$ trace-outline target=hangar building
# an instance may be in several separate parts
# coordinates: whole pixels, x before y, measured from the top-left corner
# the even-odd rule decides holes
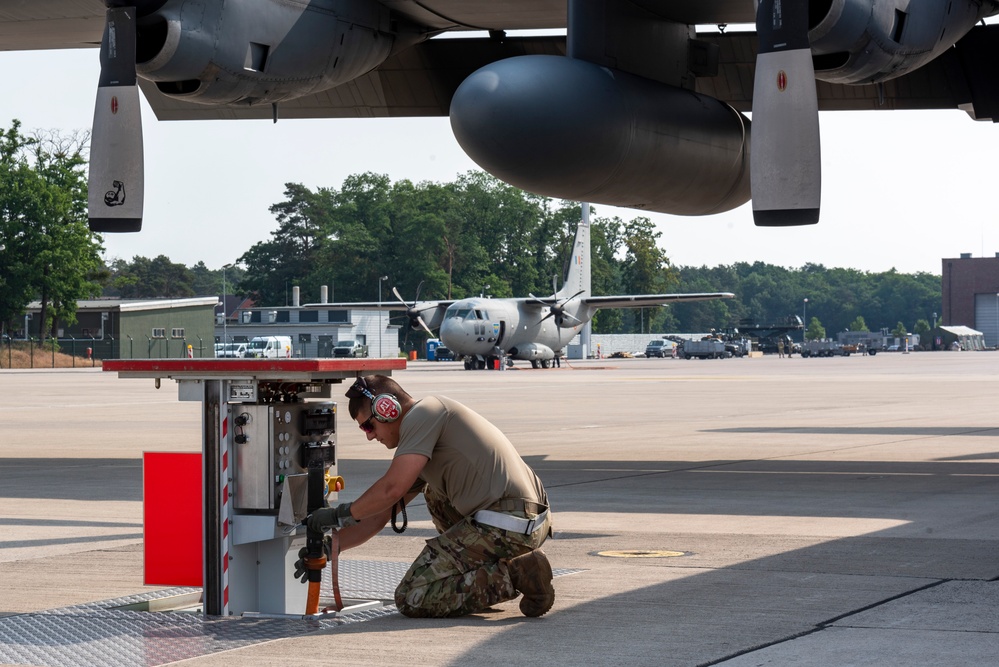
[[[972,257],[970,253],[962,253],[959,258],[943,258],[942,263],[942,311],[940,324],[947,326],[965,326],[983,333],[986,346],[995,347],[999,342],[999,253],[994,257]]]

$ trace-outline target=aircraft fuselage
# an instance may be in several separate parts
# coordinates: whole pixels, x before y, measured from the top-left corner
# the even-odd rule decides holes
[[[555,351],[560,350],[578,333],[582,325],[559,327],[553,317],[546,318],[548,311],[542,304],[533,304],[501,299],[473,298],[459,301],[451,305],[447,310],[440,328],[440,337],[444,345],[459,355],[467,357],[492,357],[497,346],[513,358],[529,360],[548,360],[554,358]]]

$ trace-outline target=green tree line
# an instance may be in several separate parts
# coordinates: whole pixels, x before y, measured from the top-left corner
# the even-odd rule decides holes
[[[486,293],[499,297],[551,294],[553,276],[561,277],[580,213],[578,203],[550,201],[521,191],[479,172],[470,172],[450,184],[391,182],[387,176],[367,173],[349,177],[340,189],[311,189],[292,183],[286,185],[285,200],[270,207],[278,225],[267,240],[254,244],[227,273],[231,291],[253,297],[262,305],[287,305],[291,286],[299,286],[305,301],[317,301],[321,285],[331,285],[335,302],[376,301],[382,275],[382,300],[392,300],[391,287],[396,286],[405,299],[453,299]],[[848,329],[916,330],[941,309],[940,277],[929,273],[869,272],[810,264],[794,269],[759,262],[707,267],[673,267],[652,223],[642,216],[629,221],[600,217],[594,208],[591,229],[593,292],[599,294],[731,291],[737,298],[641,310],[599,311],[594,327],[599,333],[696,332],[737,325],[745,320],[766,323],[797,315],[816,325],[809,337],[820,337]],[[139,257],[112,265],[116,285],[155,286],[153,293],[121,291],[121,296],[152,297],[173,286],[172,297],[221,292],[221,273],[199,264],[189,271],[161,256],[153,260]],[[215,291],[199,292],[199,287],[209,286]]]
[[[392,181],[385,175],[366,173],[349,176],[339,188],[310,188],[288,182],[283,200],[269,207],[277,223],[269,238],[252,245],[225,274],[226,292],[253,298],[260,306],[287,305],[291,288],[300,287],[303,302],[318,301],[321,285],[333,287],[332,301],[362,301],[393,300],[393,286],[407,299],[455,299],[483,293],[498,297],[549,295],[561,281],[580,212],[579,203],[547,199],[512,187],[474,170],[449,183]],[[591,209],[591,261],[593,294],[731,291],[736,299],[641,309],[601,310],[593,322],[597,333],[696,332],[735,326],[747,319],[762,323],[805,312],[833,334],[861,318],[873,328],[913,327],[940,310],[940,278],[931,274],[873,273],[808,264],[797,270],[755,262],[713,267],[674,267],[661,244],[661,235],[648,218],[601,217],[597,208]],[[30,332],[44,335],[74,320],[76,300],[90,297],[173,298],[223,293],[223,269],[177,264],[164,255],[102,261],[102,238],[86,229],[85,138],[23,137],[16,120],[11,129],[0,133],[0,319],[4,332],[18,331],[28,302],[40,299],[43,311]]]
[[[99,238],[90,232],[87,224],[86,136],[63,137],[53,133],[29,137],[22,135],[19,121],[14,121],[9,129],[0,131],[0,322],[5,333],[17,328],[14,323],[24,314],[27,304],[34,300],[41,301],[40,316],[34,320],[35,331],[44,337],[63,323],[74,323],[77,300],[101,295],[101,285],[109,278],[101,256],[102,246]]]
[[[558,202],[524,192],[480,172],[469,172],[451,183],[414,183],[405,180],[392,183],[387,176],[369,173],[348,177],[340,189],[320,188],[314,191],[299,184],[286,184],[285,200],[270,207],[278,223],[269,240],[258,242],[238,259],[244,270],[236,288],[269,304],[287,303],[289,286],[299,286],[304,299],[317,301],[321,285],[331,286],[335,302],[378,300],[396,300],[390,290],[394,286],[405,299],[456,299],[487,293],[497,297],[548,295],[561,283],[581,209],[577,202]],[[677,287],[677,275],[657,242],[660,236],[649,219],[641,217],[625,222],[617,218],[596,218],[591,225],[592,280],[595,294],[658,293]],[[598,331],[614,331],[634,325],[635,315],[601,311],[594,324]],[[646,326],[662,327],[670,315],[663,309],[649,309]]]
[[[736,294],[736,298],[722,303],[686,304],[691,308],[725,313],[732,326],[745,319],[767,324],[792,315],[803,319],[809,329],[814,318],[817,328],[808,337],[819,338],[846,330],[895,330],[902,324],[909,331],[916,330],[919,320],[931,321],[935,313],[941,313],[941,277],[930,273],[902,274],[893,269],[885,272],[871,272],[842,268],[827,268],[819,264],[807,264],[797,270],[756,262],[713,267],[685,267],[680,269],[680,282],[686,291],[726,290]]]

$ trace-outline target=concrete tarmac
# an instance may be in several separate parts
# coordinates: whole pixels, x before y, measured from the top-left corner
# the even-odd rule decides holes
[[[999,437],[995,403],[999,390],[999,353],[940,352],[823,359],[611,359],[564,362],[561,369],[465,372],[458,363],[412,362],[394,377],[416,397],[439,392],[469,404],[503,429],[544,481],[555,512],[555,538],[544,547],[554,567],[582,570],[556,579],[556,606],[542,619],[523,618],[514,601],[463,619],[419,620],[392,614],[360,623],[186,660],[184,665],[546,665],[658,665],[947,666],[995,664],[999,648]],[[200,450],[200,404],[179,401],[173,381],[119,379],[112,373],[84,370],[0,371],[0,619],[148,591],[142,582],[141,452]],[[340,472],[348,482],[340,498],[351,501],[385,470],[392,454],[350,426],[343,411],[339,439]],[[342,558],[409,562],[433,531],[424,509],[414,508],[406,534],[385,532]]]

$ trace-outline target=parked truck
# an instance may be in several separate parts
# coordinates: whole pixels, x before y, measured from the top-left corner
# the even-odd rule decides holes
[[[352,357],[356,358],[368,356],[368,350],[367,346],[356,340],[352,339],[345,339],[337,342],[333,349],[333,356],[337,358]]]
[[[677,354],[685,359],[698,358],[728,358],[735,357],[740,358],[750,353],[752,349],[752,342],[747,338],[741,338],[729,335],[718,337],[710,337],[695,341],[687,340],[682,341]]]
[[[819,357],[848,356],[856,354],[876,355],[878,351],[883,349],[880,337],[876,335],[866,337],[860,336],[840,337],[839,341],[828,339],[811,340],[804,343],[800,353],[804,357]]]
[[[885,339],[885,334],[881,332],[859,331],[844,331],[837,334],[837,341],[845,346],[843,347],[859,353],[871,355],[875,355],[886,348]]]
[[[680,354],[684,359],[699,358],[705,359],[720,358],[727,358],[732,356],[732,352],[726,349],[726,345],[722,340],[716,339],[706,339],[697,341],[684,341],[682,345],[682,350]]]
[[[856,350],[855,346],[846,346],[830,339],[813,340],[806,341],[801,348],[801,357],[819,357],[848,356]]]

